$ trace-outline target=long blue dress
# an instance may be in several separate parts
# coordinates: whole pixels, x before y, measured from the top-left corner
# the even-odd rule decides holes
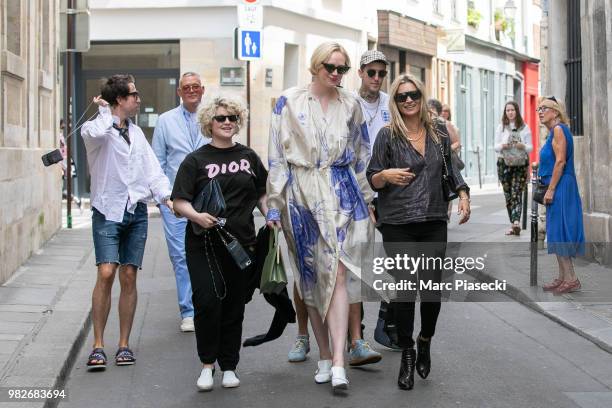
[[[560,256],[573,257],[584,254],[584,234],[582,206],[575,174],[573,135],[566,124],[557,125],[562,129],[566,139],[566,163],[561,177],[556,187],[552,204],[546,205],[546,231],[548,246],[548,253],[553,253]],[[551,179],[556,158],[552,145],[554,133],[554,127],[550,132],[544,145],[540,151],[540,161],[538,174],[544,184],[548,184]]]

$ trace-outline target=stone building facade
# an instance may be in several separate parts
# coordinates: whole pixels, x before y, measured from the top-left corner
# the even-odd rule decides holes
[[[58,165],[45,168],[40,156],[58,147],[58,113],[59,103],[58,48],[59,0],[0,0],[0,114],[0,284],[6,281],[27,258],[59,229],[61,222],[61,170]]]

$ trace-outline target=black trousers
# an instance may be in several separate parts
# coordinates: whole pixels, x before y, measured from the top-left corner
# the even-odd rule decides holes
[[[439,257],[444,258],[446,249],[447,235],[447,221],[431,221],[429,222],[415,223],[399,225],[383,224],[381,229],[385,251],[388,257],[402,256],[407,253],[410,257],[419,257],[423,255],[430,257]],[[415,299],[416,293],[412,292],[412,296],[393,303],[387,312],[387,319],[395,323],[398,336],[398,345],[403,348],[414,348],[413,334],[415,311]],[[441,292],[436,290],[419,290],[421,297],[420,309],[421,317],[421,336],[428,338],[433,337],[441,307]],[[437,283],[441,282],[442,270],[418,271],[419,280],[430,280]],[[412,276],[416,282],[417,274],[413,275],[398,270],[389,272],[397,278],[403,279]],[[428,243],[423,245],[409,243]]]
[[[235,370],[239,361],[239,352],[241,345],[242,328],[245,306],[245,296],[249,277],[251,273],[250,267],[244,270],[240,270],[220,240],[216,232],[212,231],[209,235],[213,250],[208,246],[208,257],[204,248],[186,246],[186,259],[192,287],[192,298],[194,309],[194,321],[198,356],[203,364],[213,364],[217,361],[222,371]],[[253,248],[245,248],[253,261],[255,260]]]

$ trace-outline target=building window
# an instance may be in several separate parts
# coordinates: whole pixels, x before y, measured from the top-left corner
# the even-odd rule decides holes
[[[89,103],[100,91],[100,78],[110,76],[116,73],[129,73],[134,75],[142,103],[134,118],[136,124],[140,126],[150,143],[159,115],[176,107],[180,101],[176,93],[180,77],[180,45],[178,41],[143,41],[141,42],[93,42],[88,52],[79,54],[76,73],[76,108],[75,117],[92,117],[97,111],[97,107]],[[76,141],[75,158],[77,170],[77,196],[87,196],[90,190],[89,175],[84,144],[80,136]]]
[[[483,156],[479,158],[485,170],[485,175],[491,175],[495,173],[496,167],[496,155],[494,149],[494,145],[495,119],[494,115],[495,101],[495,77],[493,72],[481,69],[481,133],[484,137],[480,145],[485,147],[485,152],[480,152]]]
[[[457,0],[451,0],[451,16],[454,21],[458,21],[457,6]]]
[[[447,69],[447,65],[446,61],[438,61],[438,76],[437,74],[438,81],[437,98],[443,103],[448,103],[448,96]]]
[[[322,0],[322,4],[323,8],[333,11],[340,12],[342,11],[342,0]]]
[[[417,78],[424,86],[426,83],[425,72],[425,68],[420,67],[412,65],[411,65],[409,69],[409,73],[413,76]]]
[[[6,32],[7,50],[16,55],[21,55],[22,7],[22,1],[6,1],[6,21],[7,19]]]
[[[581,43],[580,8],[580,0],[568,0],[567,4],[568,8],[567,13],[568,18],[567,53],[568,58],[565,62],[567,78],[566,99],[567,112],[570,119],[572,132],[576,135],[583,135],[582,90]]]
[[[447,67],[447,63],[444,61],[439,61],[439,78],[440,84],[444,86],[446,85],[447,77],[447,71],[446,73]]]
[[[42,70],[49,71],[50,69],[50,37],[51,39],[50,30],[50,3],[46,0],[39,0],[40,16],[40,39],[41,37],[40,46],[40,67]]]
[[[433,11],[438,14],[441,14],[440,5],[440,1],[438,0],[432,0],[432,3]]]

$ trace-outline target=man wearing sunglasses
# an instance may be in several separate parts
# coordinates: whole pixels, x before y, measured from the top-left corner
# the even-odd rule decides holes
[[[111,293],[117,269],[121,288],[118,307],[120,331],[118,349],[115,355],[115,364],[121,366],[134,364],[136,359],[128,344],[137,303],[137,291],[136,286],[137,270],[141,269],[148,229],[147,203],[152,197],[160,205],[171,206],[170,196],[171,192],[169,180],[163,173],[158,161],[142,130],[129,119],[138,113],[141,101],[132,75],[113,75],[103,83],[100,94],[92,100],[98,107],[98,116],[82,125],[81,134],[86,148],[91,179],[92,228],[97,270],[97,279],[92,298],[92,314],[94,337],[93,350],[88,359],[87,366],[90,370],[106,369],[107,359],[104,349],[104,333],[111,305]]]
[[[179,106],[161,115],[157,122],[153,137],[152,146],[164,172],[173,185],[179,166],[187,155],[210,141],[202,136],[197,118],[197,111],[202,99],[204,92],[200,76],[194,72],[187,72],[182,75],[177,89],[177,93],[182,102]],[[192,293],[191,283],[186,263],[185,246],[185,230],[187,222],[187,218],[177,218],[168,208],[160,207],[169,254],[175,274],[179,310],[181,318],[180,331],[185,332],[194,332]]]
[[[387,70],[388,62],[385,55],[381,52],[377,50],[368,50],[361,56],[358,74],[361,79],[361,85],[357,94],[367,126],[371,150],[379,130],[390,122],[389,106],[389,96],[380,90],[388,72]]]
[[[361,79],[360,89],[355,93],[360,104],[370,140],[370,149],[372,149],[378,131],[390,121],[390,116],[388,107],[389,99],[388,95],[380,90],[387,74],[388,61],[383,53],[377,50],[368,50],[361,55],[358,74]],[[349,327],[351,342],[349,363],[352,367],[375,363],[381,360],[382,355],[371,348],[370,344],[363,340],[363,303],[352,303],[349,310]]]

